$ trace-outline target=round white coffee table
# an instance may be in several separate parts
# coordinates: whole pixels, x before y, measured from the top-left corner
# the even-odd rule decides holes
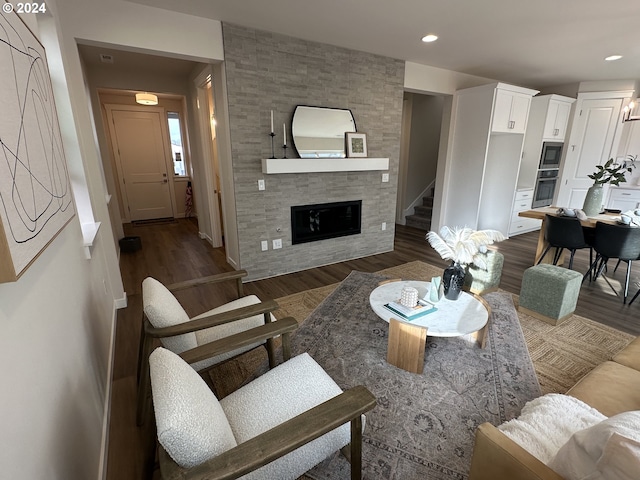
[[[369,299],[371,307],[379,317],[390,323],[388,339],[387,362],[412,373],[422,373],[424,363],[426,336],[451,337],[475,334],[480,347],[484,348],[490,308],[484,299],[464,292],[454,301],[443,298],[435,304],[437,310],[411,320],[406,320],[383,306],[391,301],[396,301],[400,298],[402,289],[407,286],[416,288],[420,298],[425,298],[429,292],[430,282],[418,281],[393,281],[382,284],[373,290]]]
[[[487,326],[489,314],[489,308],[485,301],[479,297],[463,292],[457,300],[453,301],[443,298],[435,304],[437,311],[433,312],[410,321],[405,321],[400,315],[394,314],[383,306],[391,301],[398,301],[403,287],[408,286],[416,288],[420,299],[427,296],[430,286],[430,282],[420,281],[394,281],[379,286],[371,292],[369,301],[374,312],[381,318],[388,322],[393,318],[415,326],[425,327],[428,331],[427,336],[451,337],[465,335],[477,332]]]

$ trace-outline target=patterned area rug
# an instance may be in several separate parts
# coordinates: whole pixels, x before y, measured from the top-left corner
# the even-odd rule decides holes
[[[578,315],[572,315],[568,320],[556,327],[517,311],[529,353],[534,365],[542,393],[565,393],[581,378],[596,366],[604,361],[609,360],[636,337]],[[277,313],[278,317],[292,316],[300,321],[307,318],[312,312],[339,284],[335,284],[302,292],[277,299],[280,308]],[[376,272],[387,277],[429,281],[432,277],[442,275],[442,267],[438,267],[419,261],[416,261]],[[518,296],[511,293],[515,305],[518,305]]]
[[[322,302],[297,330],[292,341],[293,355],[307,351],[343,389],[362,384],[371,390],[378,402],[376,408],[368,413],[363,442],[363,470],[365,478],[440,479],[466,478],[470,464],[475,430],[479,424],[488,421],[497,425],[518,415],[526,402],[540,395],[540,390],[510,295],[496,293],[485,296],[492,309],[487,346],[483,351],[471,338],[442,338],[428,337],[424,373],[420,375],[410,373],[386,363],[388,324],[375,315],[368,304],[369,293],[388,276],[354,271]],[[346,478],[350,466],[339,453],[306,474],[313,479]]]
[[[551,392],[564,393],[584,375],[600,363],[611,358],[632,340],[633,336],[582,317],[575,315],[559,326],[552,326],[527,315],[517,312],[529,353],[543,394]],[[265,349],[257,349],[215,368],[211,378],[219,397],[236,389],[250,376],[263,368],[266,357]],[[309,315],[336,289],[339,283],[302,292],[277,299],[280,308],[276,313],[276,317],[294,316],[304,326]],[[418,261],[383,270],[377,273],[388,278],[427,280],[442,273],[442,268]],[[339,455],[330,461],[337,465],[330,465],[341,478],[348,478],[348,469],[339,474],[338,470],[347,469],[348,465]],[[430,372],[430,359],[434,358],[429,347],[427,352],[425,374]],[[375,474],[366,474],[370,478],[390,478],[382,470]],[[317,471],[308,473],[316,478],[328,478]],[[462,473],[444,478],[466,478]],[[397,478],[412,478],[399,471]],[[506,296],[511,296],[517,306],[517,296],[502,292]],[[427,478],[443,478],[436,473]],[[430,348],[435,342],[430,337],[428,342]],[[483,351],[489,353],[489,346]]]

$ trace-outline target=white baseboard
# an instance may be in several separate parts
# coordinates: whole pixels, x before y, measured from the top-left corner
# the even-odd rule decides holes
[[[204,239],[208,242],[213,246],[213,241],[211,237],[205,233],[200,231],[199,233],[199,237],[202,239]]]
[[[116,323],[117,321],[117,310],[115,307],[115,301],[112,316],[112,324],[110,337],[110,341],[108,365],[106,377],[106,384],[104,401],[105,409],[103,415],[102,438],[101,450],[99,464],[98,478],[102,480],[107,480],[107,467],[109,440],[109,430],[111,410],[111,402],[112,380],[115,357]],[[126,303],[126,295],[125,300]]]
[[[127,292],[124,292],[124,296],[122,298],[114,300],[115,309],[119,309],[126,308],[128,304]]]

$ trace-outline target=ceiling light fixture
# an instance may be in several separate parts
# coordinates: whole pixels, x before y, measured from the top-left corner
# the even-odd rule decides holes
[[[636,105],[632,100],[628,105],[624,107],[623,112],[623,122],[634,121],[640,120],[640,115],[632,115],[633,109],[634,109]]]
[[[434,42],[435,41],[438,39],[438,36],[433,34],[429,34],[423,37],[422,36],[422,41],[426,43]]]
[[[612,56],[608,56],[604,59],[607,61],[613,61],[618,60],[622,58],[622,55],[610,55]]]
[[[157,105],[158,103],[158,98],[156,95],[147,93],[146,92],[144,93],[136,93],[135,98],[136,96],[136,102],[143,105]]]

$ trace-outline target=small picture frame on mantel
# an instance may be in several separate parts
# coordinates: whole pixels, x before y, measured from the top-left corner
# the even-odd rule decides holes
[[[367,157],[367,138],[365,133],[347,132],[345,134],[347,150],[347,157]]]

